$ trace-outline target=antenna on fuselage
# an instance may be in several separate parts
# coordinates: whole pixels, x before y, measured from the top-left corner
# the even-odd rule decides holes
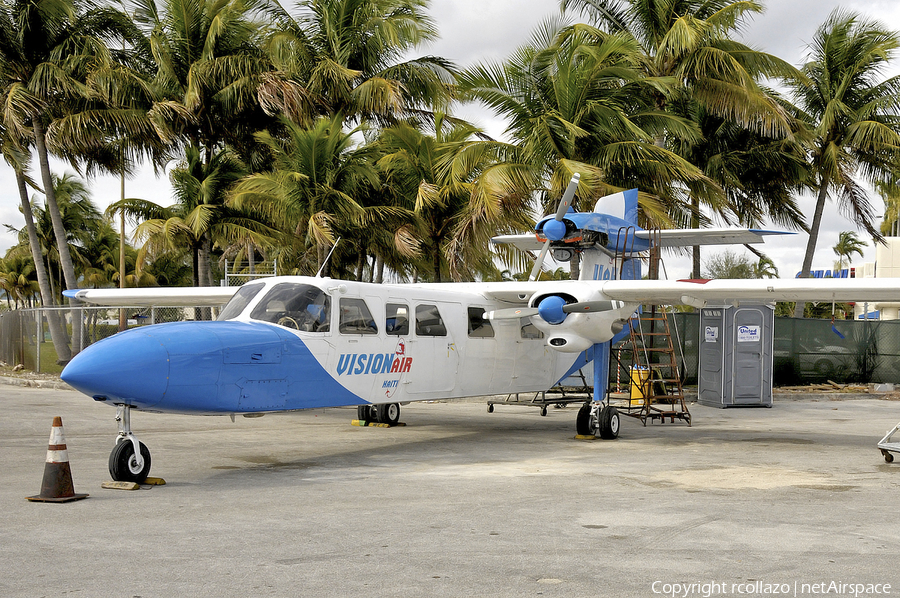
[[[341,239],[341,237],[338,237],[335,242],[332,248],[328,254],[321,267],[317,273],[315,277],[320,278],[322,273],[324,270],[337,246]]]

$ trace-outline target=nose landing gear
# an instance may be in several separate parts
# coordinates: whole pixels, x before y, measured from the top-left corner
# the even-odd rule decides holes
[[[131,405],[117,405],[116,420],[118,424],[119,430],[115,445],[109,457],[109,471],[114,481],[122,481],[142,483],[147,479],[151,465],[150,453],[146,446],[135,437],[131,431],[130,416]]]

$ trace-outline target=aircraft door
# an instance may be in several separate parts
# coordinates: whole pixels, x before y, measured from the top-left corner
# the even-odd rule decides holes
[[[529,317],[519,319],[516,333],[516,351],[514,369],[514,389],[522,388],[527,389],[545,386],[555,381],[548,382],[548,372],[555,360],[546,347],[543,333],[534,326]]]
[[[407,343],[407,356],[412,359],[409,367],[407,392],[411,394],[420,394],[431,393],[437,396],[444,395],[456,386],[459,356],[448,322],[453,321],[465,321],[465,315],[460,304],[441,302],[425,302],[414,305],[414,330]]]
[[[342,347],[336,365],[336,380],[348,390],[361,397],[371,397],[376,374],[382,370],[385,359],[384,340],[379,333],[379,328],[368,305],[376,305],[381,301],[370,297],[366,299],[355,297],[341,297],[339,301],[338,317],[338,343]]]

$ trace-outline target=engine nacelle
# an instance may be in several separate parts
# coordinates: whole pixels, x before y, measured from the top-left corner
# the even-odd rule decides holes
[[[568,353],[577,353],[585,350],[594,344],[609,341],[623,329],[623,322],[628,319],[636,306],[606,299],[601,292],[587,286],[567,285],[567,292],[549,293],[533,296],[530,305],[539,312],[533,319],[535,326],[545,334],[548,346],[558,351]]]

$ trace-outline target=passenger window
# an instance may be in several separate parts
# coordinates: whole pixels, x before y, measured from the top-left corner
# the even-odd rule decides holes
[[[407,305],[403,304],[394,304],[388,303],[386,306],[386,313],[385,330],[388,335],[409,335],[409,310]]]
[[[485,310],[479,307],[468,307],[468,336],[472,338],[494,338],[494,332],[491,323],[483,318]]]
[[[447,336],[447,331],[436,305],[420,305],[416,307],[416,334],[419,336]]]
[[[355,298],[340,298],[340,314],[339,331],[343,334],[377,334],[377,326],[364,300]]]
[[[325,332],[329,331],[330,309],[330,297],[319,288],[311,285],[292,283],[280,283],[273,286],[251,312],[250,317],[254,319],[274,323],[285,327],[308,332]]]
[[[544,338],[544,334],[531,323],[530,318],[520,318],[521,332],[521,338],[526,339],[540,339]]]

